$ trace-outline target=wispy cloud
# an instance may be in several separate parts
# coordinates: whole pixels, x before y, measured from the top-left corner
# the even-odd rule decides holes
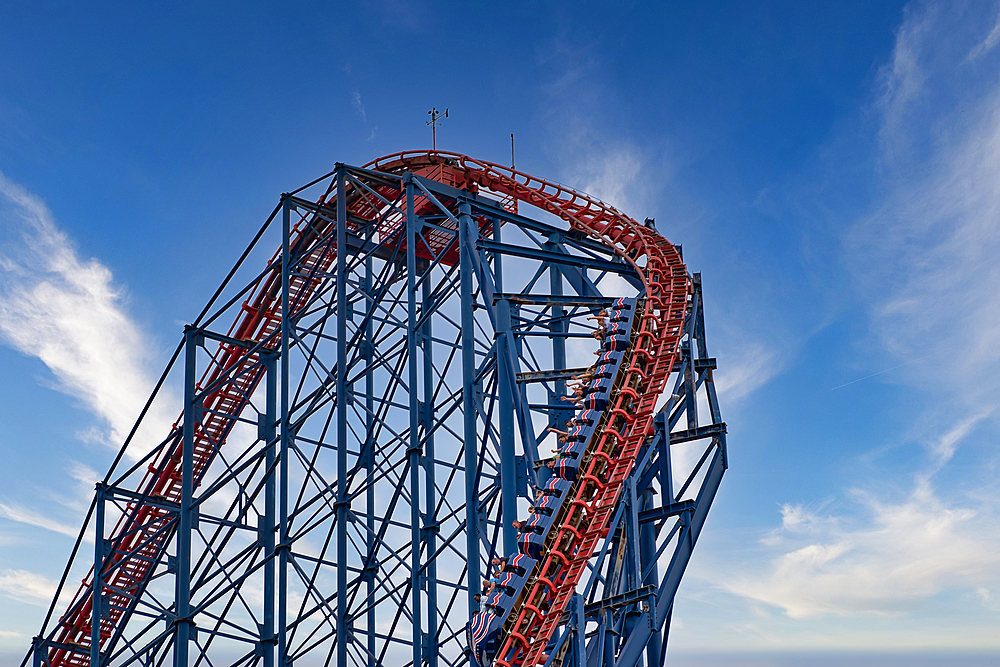
[[[40,575],[26,570],[10,569],[0,570],[0,592],[13,600],[39,606],[46,605],[53,598],[56,588],[56,582]],[[21,636],[17,633],[5,633],[2,637]]]
[[[44,202],[0,173],[0,233],[6,239],[0,257],[0,336],[10,347],[42,361],[54,375],[59,389],[79,400],[104,422],[107,430],[102,439],[113,448],[121,445],[130,430],[154,383],[148,368],[149,339],[126,313],[124,290],[116,284],[109,269],[96,259],[81,259],[67,235],[61,231]],[[150,423],[160,426],[171,423],[169,413],[157,408]],[[136,453],[149,443],[136,447]]]
[[[983,40],[976,17],[966,12],[943,12],[935,5],[920,4],[907,11],[891,60],[882,70],[880,98],[883,176],[886,195],[873,212],[852,228],[846,240],[852,272],[862,294],[867,296],[873,327],[885,349],[902,362],[933,353],[934,362],[906,365],[904,380],[934,393],[940,417],[926,444],[940,456],[950,457],[959,439],[953,438],[941,447],[947,432],[966,434],[969,426],[993,413],[1000,384],[1000,251],[997,221],[1000,217],[1000,88],[996,58],[984,58],[963,67],[969,42]],[[997,42],[996,26],[979,46]]]
[[[755,340],[748,340],[743,343],[734,345],[720,353],[720,371],[715,375],[717,389],[722,399],[728,403],[736,401],[747,396],[770,380],[780,369],[780,360],[778,352],[774,347]]]
[[[355,110],[362,120],[366,120],[366,110],[362,100],[360,92],[355,89],[352,93],[352,104]]]
[[[848,526],[845,516],[819,515],[797,504],[782,507],[782,527],[767,537],[764,543],[784,546],[783,553],[774,560],[766,572],[753,572],[724,585],[727,590],[763,603],[780,607],[793,619],[826,614],[897,614],[910,610],[915,604],[952,587],[988,590],[1000,580],[1000,526],[991,513],[947,505],[938,498],[928,484],[923,483],[904,502],[888,503],[857,490],[852,494],[863,512],[860,525]]]
[[[0,516],[9,520],[49,530],[75,539],[79,533],[79,527],[69,525],[58,521],[50,517],[48,513],[44,513],[16,504],[0,503]]]
[[[966,476],[959,487],[943,473],[959,449],[997,415],[1000,373],[1000,213],[1000,63],[989,52],[1000,39],[985,28],[969,4],[948,12],[934,3],[916,3],[907,8],[890,61],[881,69],[875,105],[878,115],[876,155],[883,195],[844,236],[850,272],[867,308],[876,340],[896,363],[894,376],[927,397],[914,431],[901,436],[923,445],[925,457],[910,467],[911,480],[893,478],[896,488],[912,486],[905,498],[893,497],[885,486],[848,490],[849,501],[823,513],[792,503],[782,506],[782,524],[761,539],[767,564],[724,586],[728,591],[783,609],[792,619],[823,615],[903,614],[944,592],[976,593],[986,606],[1000,582],[1000,500],[994,490]]]
[[[628,136],[627,125],[613,120],[620,111],[607,101],[620,97],[611,81],[602,84],[602,62],[585,48],[573,42],[557,39],[541,54],[540,67],[551,69],[549,81],[542,89],[547,99],[545,123],[550,127],[548,145],[562,182],[599,199],[637,220],[659,216],[658,229],[674,242],[708,234],[700,218],[707,215],[704,207],[691,201],[674,182],[675,166],[673,162],[669,134],[657,138],[657,144],[641,143]],[[789,337],[773,325],[773,318],[759,315],[767,308],[756,302],[752,311],[743,298],[724,303],[710,295],[712,301],[711,350],[720,359],[720,370],[716,375],[717,387],[728,404],[748,397],[783,369],[783,357],[777,350],[795,347],[790,343],[777,345],[775,340]],[[623,285],[620,294],[630,294],[631,290]],[[691,271],[700,271],[702,266],[691,266]]]
[[[975,46],[969,53],[967,60],[970,61],[974,60],[993,50],[1000,41],[1000,12],[997,12],[996,21],[991,30],[984,40]]]

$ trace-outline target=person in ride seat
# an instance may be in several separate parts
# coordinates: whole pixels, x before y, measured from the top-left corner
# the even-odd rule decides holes
[[[570,482],[575,481],[577,474],[578,464],[566,454],[558,453],[554,458],[548,461],[547,467],[552,470],[555,475]]]
[[[488,579],[484,579],[484,592],[490,592],[500,583],[501,573],[498,571],[492,574]]]
[[[529,506],[528,510],[530,514],[540,514],[548,516],[552,514],[553,510],[551,507],[547,507],[541,504],[535,506]]]
[[[534,533],[541,534],[543,529],[539,526],[533,526],[527,521],[514,520],[516,521],[512,521],[511,525],[522,534],[527,534]]]
[[[561,397],[561,401],[571,402],[575,404],[581,404],[584,398],[584,391],[582,385],[578,385],[573,388],[573,392],[571,395],[563,396]]]
[[[565,431],[562,431],[553,427],[549,427],[546,432],[552,432],[557,434],[557,442],[561,444],[568,443],[569,433]]]
[[[607,309],[603,309],[594,316],[591,316],[586,318],[587,321],[596,320],[598,327],[605,327],[605,320],[608,315]]]

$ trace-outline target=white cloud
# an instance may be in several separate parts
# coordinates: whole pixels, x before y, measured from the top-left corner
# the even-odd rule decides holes
[[[60,230],[44,202],[0,173],[0,232],[7,238],[0,259],[0,337],[13,348],[43,362],[55,376],[60,390],[76,398],[103,421],[108,430],[103,440],[113,448],[122,445],[154,384],[148,369],[149,339],[127,315],[123,290],[115,284],[110,270],[96,259],[81,260],[65,233]],[[154,405],[152,417],[145,422],[165,435],[164,425],[170,425],[173,416]],[[139,443],[129,452],[136,456],[152,444],[149,440]]]
[[[940,462],[946,462],[975,425],[995,414],[1000,387],[1000,241],[1000,92],[995,63],[985,59],[960,67],[978,26],[968,12],[941,12],[936,5],[920,5],[906,12],[906,19],[898,31],[892,59],[881,71],[882,86],[877,106],[881,113],[881,128],[884,196],[872,213],[854,225],[845,238],[850,268],[871,313],[874,330],[884,348],[901,362],[905,381],[935,394],[922,440]],[[995,28],[982,44],[996,44]]]
[[[0,570],[0,591],[10,598],[22,602],[35,605],[47,605],[55,593],[57,582],[32,572],[24,570],[12,569]],[[17,633],[4,633],[1,637],[12,637],[21,636]]]
[[[972,61],[984,55],[994,49],[1000,41],[1000,12],[998,12],[996,21],[986,38],[972,49],[969,53],[967,60]]]
[[[719,369],[715,374],[716,387],[722,401],[729,404],[747,396],[764,384],[780,371],[780,358],[777,350],[773,345],[769,346],[755,340],[746,340],[745,342],[721,350],[719,354]]]
[[[984,40],[971,5],[947,12],[938,4],[916,3],[907,8],[890,61],[879,73],[877,150],[881,195],[868,213],[845,233],[848,267],[868,310],[875,339],[897,363],[892,369],[911,388],[925,391],[926,404],[911,431],[899,438],[923,444],[928,457],[913,469],[913,490],[902,500],[890,496],[886,485],[848,491],[854,501],[823,512],[791,503],[781,506],[782,523],[760,540],[767,566],[748,566],[743,577],[723,586],[730,592],[782,609],[791,618],[907,615],[939,595],[961,592],[988,608],[1000,579],[1000,502],[993,487],[985,488],[963,470],[946,470],[958,450],[996,418],[1000,388],[1000,166],[1000,84],[996,63],[983,56],[1000,40],[992,31]]]
[[[567,164],[564,177],[574,188],[591,195],[634,218],[642,219],[646,196],[643,186],[644,160],[639,150],[627,142],[595,138],[590,131],[573,132],[575,138],[565,146]]]
[[[0,503],[0,517],[52,531],[75,539],[79,533],[79,528],[58,521],[40,512],[16,504]],[[88,534],[87,539],[92,542],[94,538]]]
[[[355,89],[352,93],[352,104],[356,111],[363,121],[366,120],[366,110],[362,100],[360,92]]]
[[[887,153],[894,154],[904,142],[905,134],[899,131],[914,100],[919,97],[924,87],[925,75],[919,63],[921,52],[925,45],[925,39],[934,37],[933,23],[937,16],[936,6],[931,5],[920,11],[908,6],[907,17],[897,31],[892,60],[880,70],[881,94],[877,102],[882,115],[883,126],[880,135],[883,148]]]
[[[1000,580],[1000,528],[988,507],[977,510],[947,505],[938,498],[928,484],[921,484],[903,503],[887,503],[859,491],[854,496],[868,516],[861,526],[844,529],[845,517],[818,516],[799,506],[782,506],[783,524],[777,531],[783,543],[792,543],[792,550],[785,549],[770,561],[767,571],[749,573],[724,586],[728,591],[783,609],[792,619],[827,614],[896,614],[911,610],[914,605],[952,587],[986,591]]]

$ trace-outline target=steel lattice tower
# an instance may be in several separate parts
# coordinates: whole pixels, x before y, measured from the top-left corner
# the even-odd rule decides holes
[[[501,166],[433,150],[387,156],[361,168],[338,164],[332,173],[284,196],[200,317],[188,327],[160,384],[174,371],[185,387],[181,414],[164,439],[135,461],[121,454],[98,489],[48,617],[24,665],[296,665],[469,665],[466,628],[492,557],[518,551],[518,535],[511,526],[549,475],[546,430],[574,417],[571,405],[560,400],[569,379],[593,362],[593,315],[624,296],[637,308],[622,378],[601,436],[615,454],[588,453],[587,465],[601,465],[600,478],[581,469],[579,513],[559,528],[572,545],[547,547],[561,578],[531,580],[509,618],[500,664],[663,665],[674,596],[726,466],[726,441],[705,340],[700,274],[689,274],[676,248],[654,231],[591,197]],[[281,248],[258,274],[243,262],[279,224]],[[545,617],[523,606],[547,585],[552,603]],[[78,591],[65,586],[70,574],[92,567]],[[95,535],[93,554],[84,549],[84,535]]]

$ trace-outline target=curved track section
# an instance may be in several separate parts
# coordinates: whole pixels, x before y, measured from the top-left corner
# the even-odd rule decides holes
[[[652,433],[655,407],[669,380],[682,334],[689,293],[688,273],[676,248],[653,230],[649,229],[602,202],[568,188],[489,163],[453,155],[403,154],[376,161],[373,167],[403,165],[411,169],[434,160],[455,160],[462,171],[481,185],[560,216],[572,225],[612,248],[636,267],[645,287],[644,306],[635,323],[620,382],[607,407],[607,418],[594,438],[590,459],[552,531],[540,560],[537,577],[528,586],[505,626],[505,638],[497,656],[499,666],[543,664],[545,649],[600,542],[607,536],[609,524],[642,442]]]
[[[365,165],[371,172],[414,173],[472,193],[483,187],[506,198],[504,206],[513,211],[519,201],[561,217],[574,229],[607,246],[635,268],[643,284],[627,343],[605,413],[593,435],[578,478],[552,524],[551,533],[516,608],[509,611],[496,664],[533,666],[544,661],[544,651],[592,555],[603,540],[640,446],[652,432],[655,408],[676,361],[691,287],[688,274],[677,249],[657,233],[602,202],[564,186],[498,165],[456,154],[422,151],[394,154]],[[100,617],[100,650],[119,641],[170,541],[177,530],[182,432],[179,421],[158,449],[158,459],[144,461],[147,472],[105,543],[111,556],[104,560],[96,583],[92,571],[46,641],[48,665],[91,665],[94,617]],[[197,388],[208,391],[202,419],[194,426],[194,484],[199,485],[265,374],[266,361],[279,346],[282,322],[280,251],[253,285],[227,340],[220,342]],[[328,241],[330,221],[306,212],[294,228],[290,239],[291,253],[301,259],[288,287],[290,317],[306,304],[336,260],[336,248]],[[378,215],[372,208],[373,194],[348,189],[345,203],[337,202],[333,184],[317,204],[328,211],[344,205],[350,222],[381,220],[380,243],[398,243],[404,221]],[[439,247],[434,238],[424,238],[419,254],[449,253],[446,228]],[[94,589],[100,590],[104,613],[93,614]]]

